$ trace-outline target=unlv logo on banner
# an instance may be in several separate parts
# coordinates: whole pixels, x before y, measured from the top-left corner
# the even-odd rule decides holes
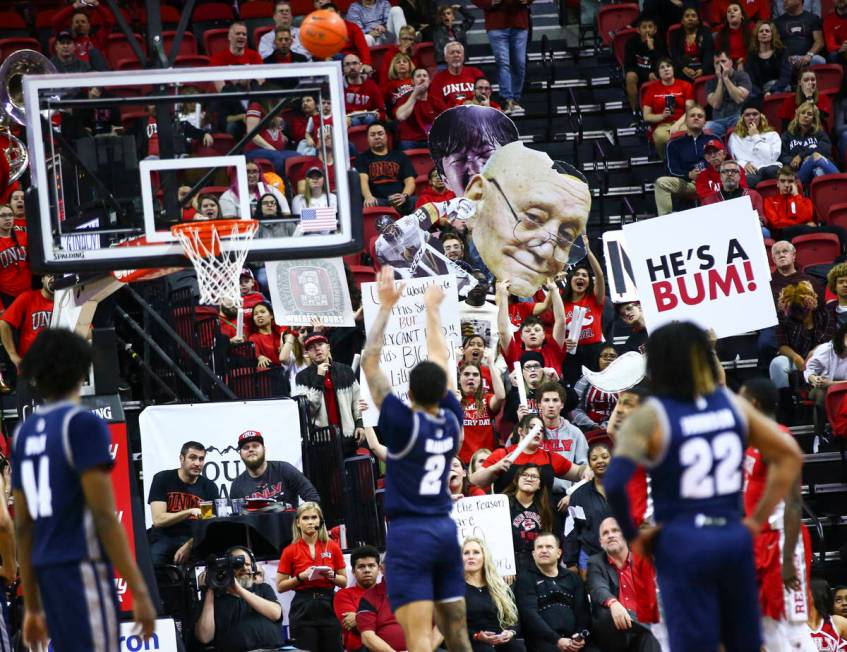
[[[631,262],[626,250],[624,232],[619,230],[606,232],[603,234],[604,254],[606,267],[608,292],[613,303],[624,303],[639,300],[637,289],[635,284]]]

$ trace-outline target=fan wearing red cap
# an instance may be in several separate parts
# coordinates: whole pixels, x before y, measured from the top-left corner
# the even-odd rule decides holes
[[[304,347],[311,364],[296,375],[292,396],[304,395],[308,400],[311,419],[317,427],[337,426],[342,432],[342,444],[346,456],[355,452],[358,442],[364,441],[365,434],[359,406],[360,392],[359,384],[353,371],[348,365],[332,360],[331,348],[326,336],[319,332],[315,332],[304,340]]]
[[[320,498],[319,493],[302,472],[287,461],[266,461],[265,441],[261,432],[254,430],[246,430],[238,436],[237,444],[238,452],[246,468],[233,482],[230,489],[230,498],[265,498],[282,504],[288,509],[296,509],[301,500],[319,502]]]
[[[267,302],[267,299],[257,288],[255,277],[251,269],[247,267],[241,269],[240,278],[240,288],[242,303],[242,307],[246,309],[250,309],[260,302]]]
[[[703,157],[708,165],[697,175],[695,186],[698,198],[702,201],[706,197],[722,189],[720,170],[721,164],[728,158],[728,154],[723,142],[719,139],[713,138],[705,144]],[[741,169],[741,186],[745,188],[747,187],[745,170]]]

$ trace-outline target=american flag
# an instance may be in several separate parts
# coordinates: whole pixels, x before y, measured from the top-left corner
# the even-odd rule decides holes
[[[303,233],[315,232],[332,231],[336,230],[337,218],[336,220],[337,209],[334,207],[325,207],[321,208],[303,208],[300,217],[302,229]]]

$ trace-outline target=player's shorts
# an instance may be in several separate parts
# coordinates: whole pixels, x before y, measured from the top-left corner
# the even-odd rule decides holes
[[[802,578],[803,586],[798,595],[785,590],[782,580],[782,532],[777,530],[766,530],[754,539],[754,556],[757,581],[759,588],[759,599],[762,615],[779,622],[790,616],[792,621],[805,622],[808,615],[806,607],[806,588],[810,567],[810,560],[811,543],[807,529],[802,526],[798,543],[798,553],[802,554]],[[786,598],[789,598],[791,613],[786,613]]]
[[[0,652],[13,652],[13,647],[11,642],[8,606],[5,597],[0,597]],[[5,594],[5,587],[0,584],[0,588]]]
[[[758,597],[750,532],[739,521],[729,520],[725,525],[696,526],[693,518],[681,518],[663,525],[657,537],[654,552],[660,593],[672,652],[714,652],[722,641],[726,652],[759,652],[761,643]]]
[[[392,519],[389,524],[386,539],[386,556],[387,586],[390,605],[395,612],[401,606],[417,601],[449,602],[465,596],[465,584],[461,551],[455,522],[449,517],[412,517]]]
[[[39,589],[53,648],[57,652],[113,652],[119,649],[118,601],[114,585],[112,567],[104,562],[93,562],[88,560],[40,567],[36,569]]]

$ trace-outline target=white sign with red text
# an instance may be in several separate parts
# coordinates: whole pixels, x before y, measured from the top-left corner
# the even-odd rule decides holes
[[[655,218],[623,226],[627,248],[648,332],[672,321],[691,321],[703,328],[713,328],[718,339],[772,326],[778,323],[770,286],[770,271],[758,217],[747,196]]]

